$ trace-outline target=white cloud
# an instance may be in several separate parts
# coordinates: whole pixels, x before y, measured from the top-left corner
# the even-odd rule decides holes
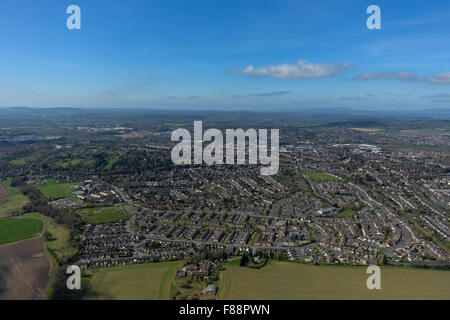
[[[251,65],[243,69],[230,69],[231,72],[236,72],[244,74],[261,75],[279,78],[323,78],[330,77],[345,69],[353,67],[352,63],[338,64],[325,64],[327,63],[317,64],[311,63],[306,60],[300,60],[295,64],[288,64],[270,65],[258,67]]]
[[[447,72],[434,76],[429,77],[424,80],[427,81],[427,82],[437,84],[450,84],[450,72]]]
[[[419,78],[412,73],[410,72],[392,72],[394,73],[377,72],[375,73],[367,72],[353,78],[353,80],[387,80],[391,79],[405,81],[415,81],[419,79]]]
[[[292,91],[273,91],[271,92],[254,93],[250,93],[246,95],[238,94],[232,96],[235,98],[254,97],[271,97],[284,95],[288,95],[292,93]]]

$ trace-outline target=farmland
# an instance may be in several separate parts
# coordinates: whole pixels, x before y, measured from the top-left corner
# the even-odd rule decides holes
[[[51,200],[63,198],[73,196],[73,194],[71,188],[73,186],[78,184],[80,183],[58,183],[57,181],[51,180],[50,181],[42,185],[37,186],[37,188],[41,191],[44,196]]]
[[[41,299],[45,298],[46,290],[49,280],[49,276],[50,264],[48,259],[42,255],[44,248],[42,238],[35,238],[0,246],[0,300],[4,300]]]
[[[9,180],[5,182],[0,182],[0,192],[3,196],[0,196],[0,218],[11,216],[11,215],[21,213],[23,206],[29,202],[29,199],[25,196],[22,193],[18,188],[11,187],[11,181]]]
[[[259,270],[248,268],[228,265],[222,275],[222,281],[217,298],[226,300],[233,299],[322,299],[450,299],[450,272],[446,271],[413,269],[409,268],[387,267],[381,269],[381,290],[368,290],[366,286],[367,273],[365,267],[327,266],[317,266],[275,261],[271,261],[267,266]]]
[[[217,299],[227,300],[238,299],[262,299],[290,300],[297,299],[449,299],[450,272],[444,271],[397,267],[382,267],[381,290],[368,290],[366,286],[367,275],[365,267],[324,265],[318,266],[276,261],[271,260],[268,265],[260,269],[236,266],[236,263],[226,264],[226,270],[222,272]],[[147,299],[151,300],[160,299],[166,300],[171,298],[176,269],[182,265],[182,261],[143,264],[93,270],[87,271],[90,281],[85,299]]]
[[[154,263],[107,268],[99,270],[90,271],[92,278],[89,283],[89,287],[85,297],[87,299],[122,299],[126,300],[135,299],[140,300],[144,299],[155,300],[159,299],[164,300],[170,299],[170,287],[174,277],[176,269],[181,265],[181,262],[163,262],[159,263]]]
[[[8,219],[0,220],[0,245],[18,241],[34,237],[40,234],[43,230],[43,224],[41,220],[25,218],[10,218]]]
[[[23,217],[28,218],[37,219],[42,221],[44,225],[44,230],[48,232],[49,235],[48,238],[44,239],[46,246],[52,258],[56,258],[57,260],[61,260],[69,256],[73,255],[75,249],[70,245],[70,233],[69,229],[57,224],[50,218],[38,213],[30,213],[23,216]]]

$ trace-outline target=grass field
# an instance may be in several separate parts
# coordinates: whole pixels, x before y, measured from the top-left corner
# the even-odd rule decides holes
[[[122,150],[117,152],[112,152],[111,154],[112,156],[108,161],[104,168],[104,169],[109,170],[113,167],[113,166],[119,159],[123,154]]]
[[[71,256],[75,253],[75,249],[71,246],[70,241],[70,231],[66,228],[57,224],[50,218],[43,215],[39,213],[34,212],[23,215],[22,217],[26,218],[30,218],[37,219],[42,221],[44,225],[44,230],[50,233],[51,236],[49,238],[43,237],[46,255],[51,263],[51,269],[52,271],[56,270],[59,266],[58,261]],[[50,297],[53,289],[52,286],[52,282],[50,281],[47,290],[47,297]],[[50,275],[50,279],[54,276],[53,271]]]
[[[76,158],[78,159],[74,159],[65,161],[58,163],[58,166],[64,168],[66,168],[78,165],[79,164],[84,160]]]
[[[26,158],[21,158],[19,159],[11,160],[9,163],[13,165],[19,165],[17,166],[24,165],[25,165],[26,161]]]
[[[37,219],[23,218],[10,218],[8,219],[0,220],[0,245],[1,245],[38,236],[43,230],[43,225],[42,221]]]
[[[29,199],[25,196],[22,193],[18,188],[14,188],[10,186],[11,181],[9,180],[5,182],[0,182],[3,186],[8,194],[8,196],[4,198],[0,198],[0,218],[8,217],[16,213],[22,213],[22,207],[29,202]]]
[[[177,268],[183,263],[179,261],[177,262],[166,262],[132,265],[89,271],[92,275],[85,298],[88,299],[118,299],[129,300],[133,299],[140,300],[146,299],[151,300],[166,300],[170,299],[170,287],[175,275]]]
[[[340,181],[338,178],[329,174],[321,172],[314,172],[308,171],[304,173],[314,181],[317,182],[325,182]]]
[[[97,224],[102,223],[114,222],[122,220],[127,220],[132,216],[121,206],[117,206],[115,207],[103,207],[87,208],[81,209],[77,211],[80,215],[87,219],[89,222]]]
[[[285,299],[289,300],[298,299],[446,299],[450,299],[450,272],[446,271],[414,269],[412,268],[386,267],[381,270],[381,290],[368,290],[366,286],[367,275],[365,267],[327,266],[317,266],[275,261],[271,261],[267,266],[260,270],[230,265],[225,266],[227,270],[222,273],[222,279],[217,298],[222,299]]]
[[[70,244],[70,231],[66,228],[57,224],[50,218],[38,213],[29,213],[22,216],[25,218],[37,219],[42,221],[44,225],[44,230],[50,233],[51,237],[48,239],[44,239],[46,247],[54,257],[50,257],[60,260],[66,257],[73,255],[75,250]]]
[[[71,188],[72,186],[80,184],[81,183],[57,183],[59,182],[53,180],[49,180],[49,182],[45,184],[41,185],[36,186],[49,200],[64,198],[73,196],[73,194]]]
[[[324,265],[318,266],[276,261],[272,261],[262,269],[242,267],[231,264],[226,264],[226,270],[222,272],[217,299],[265,300],[270,299],[282,300],[313,299],[450,299],[450,271],[427,270],[399,267],[382,267],[381,276],[381,290],[369,290],[366,286],[367,275],[365,267],[343,266],[330,266]],[[129,299],[168,300],[175,290],[174,283],[176,271],[184,263],[181,261],[122,266],[88,271],[89,284],[85,299]]]
[[[339,211],[337,214],[338,217],[348,218],[353,216],[356,212],[356,210],[348,208],[346,208],[344,209]]]

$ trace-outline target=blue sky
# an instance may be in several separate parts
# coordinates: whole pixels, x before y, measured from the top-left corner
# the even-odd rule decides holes
[[[365,109],[418,109],[450,107],[450,1],[391,1],[315,1],[177,0],[108,0],[1,0],[0,5],[0,106],[63,107],[141,107],[172,109],[275,110],[332,107],[345,107]],[[73,3],[81,8],[82,30],[67,30],[66,25],[66,8]],[[376,3],[381,9],[382,30],[369,30],[366,26],[366,7]]]

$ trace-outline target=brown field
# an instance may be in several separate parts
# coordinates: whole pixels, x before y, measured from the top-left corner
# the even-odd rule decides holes
[[[378,128],[350,128],[351,130],[365,132],[378,132],[383,130],[379,128]]]
[[[406,135],[425,136],[435,135],[442,136],[450,136],[450,134],[447,129],[435,128],[437,129],[421,130],[402,130],[398,133],[401,135]]]
[[[37,300],[45,298],[49,280],[50,262],[44,254],[44,246],[42,238],[40,237],[0,246],[0,300]]]
[[[8,195],[8,194],[2,183],[0,183],[0,199],[3,198],[7,197]]]

